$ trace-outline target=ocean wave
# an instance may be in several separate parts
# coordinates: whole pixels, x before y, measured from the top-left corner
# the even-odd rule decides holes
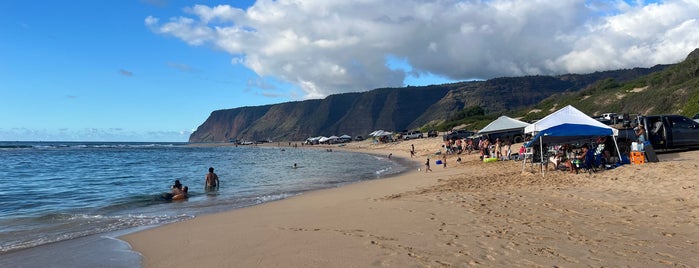
[[[394,168],[390,167],[388,167],[375,171],[375,173],[378,177],[379,176],[389,173]]]
[[[154,148],[172,147],[185,145],[188,143],[165,143],[133,142],[4,142],[0,144],[0,149],[65,149],[63,148],[74,149],[90,148],[101,149],[137,148],[141,149]]]
[[[98,234],[121,230],[136,227],[155,225],[186,220],[194,217],[193,215],[183,214],[173,216],[163,215],[148,215],[134,214],[115,216],[83,214],[54,214],[50,216],[40,217],[36,219],[54,224],[56,220],[63,222],[60,229],[53,226],[38,227],[35,223],[34,228],[23,230],[17,230],[0,235],[0,254],[22,249],[27,248]],[[9,236],[3,239],[3,235]]]
[[[255,198],[255,203],[258,204],[279,200],[288,198],[297,195],[295,194],[286,193],[282,193],[280,194],[275,194],[259,196]]]

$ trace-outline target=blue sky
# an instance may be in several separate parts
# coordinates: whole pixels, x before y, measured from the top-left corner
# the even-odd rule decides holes
[[[580,73],[678,62],[699,45],[699,1],[517,1],[507,0],[485,1],[203,1],[135,0],[113,1],[0,1],[0,140],[135,141],[187,141],[189,134],[215,110],[324,97],[331,94],[362,91],[388,86],[421,85],[505,76],[540,74]]]

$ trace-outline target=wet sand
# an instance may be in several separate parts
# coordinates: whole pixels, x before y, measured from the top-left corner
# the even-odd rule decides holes
[[[626,166],[591,174],[572,174],[559,171],[547,172],[543,178],[537,168],[525,167],[519,161],[481,162],[476,154],[461,156],[462,164],[455,163],[456,155],[447,156],[447,168],[433,164],[443,156],[434,154],[441,149],[441,138],[431,138],[387,144],[352,143],[334,150],[351,150],[410,159],[410,145],[414,143],[418,157],[413,158],[415,169],[395,177],[353,184],[337,188],[312,192],[284,200],[218,214],[208,215],[123,236],[133,249],[143,254],[143,266],[148,267],[368,267],[374,266],[409,267],[492,266],[503,267],[581,267],[585,266],[606,267],[650,267],[665,266],[696,267],[699,261],[699,178],[696,171],[699,166],[699,150],[659,155],[661,162]],[[432,158],[432,172],[425,172],[423,164],[427,157]]]

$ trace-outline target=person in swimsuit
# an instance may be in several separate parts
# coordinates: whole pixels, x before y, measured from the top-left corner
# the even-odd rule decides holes
[[[209,191],[218,190],[220,185],[219,180],[219,179],[216,173],[214,173],[214,169],[215,168],[211,167],[209,169],[209,173],[206,175],[205,180],[205,191]]]
[[[174,186],[173,184],[171,187],[171,192],[167,193],[165,193],[161,195],[162,199],[167,200],[172,200],[174,196],[179,195],[177,194],[187,193],[182,191],[182,185],[179,180],[175,180]]]

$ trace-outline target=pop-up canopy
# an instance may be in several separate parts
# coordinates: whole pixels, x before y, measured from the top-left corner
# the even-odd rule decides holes
[[[522,129],[530,125],[529,123],[524,122],[511,118],[507,116],[501,116],[490,123],[485,127],[478,132],[478,135],[481,135],[506,131]]]
[[[543,130],[556,126],[564,124],[571,124],[591,126],[602,128],[606,128],[612,131],[611,135],[616,136],[618,135],[618,130],[604,124],[583,113],[571,105],[569,105],[551,114],[536,122],[531,124],[524,129],[525,133],[530,133],[534,135]]]
[[[525,128],[525,133],[531,133],[535,135],[531,141],[525,144],[525,147],[531,147],[538,144],[541,151],[541,162],[544,163],[543,142],[556,143],[569,142],[603,136],[612,136],[618,155],[621,155],[615,138],[618,134],[618,130],[602,123],[588,116],[572,106],[569,105],[561,109],[526,127]]]

